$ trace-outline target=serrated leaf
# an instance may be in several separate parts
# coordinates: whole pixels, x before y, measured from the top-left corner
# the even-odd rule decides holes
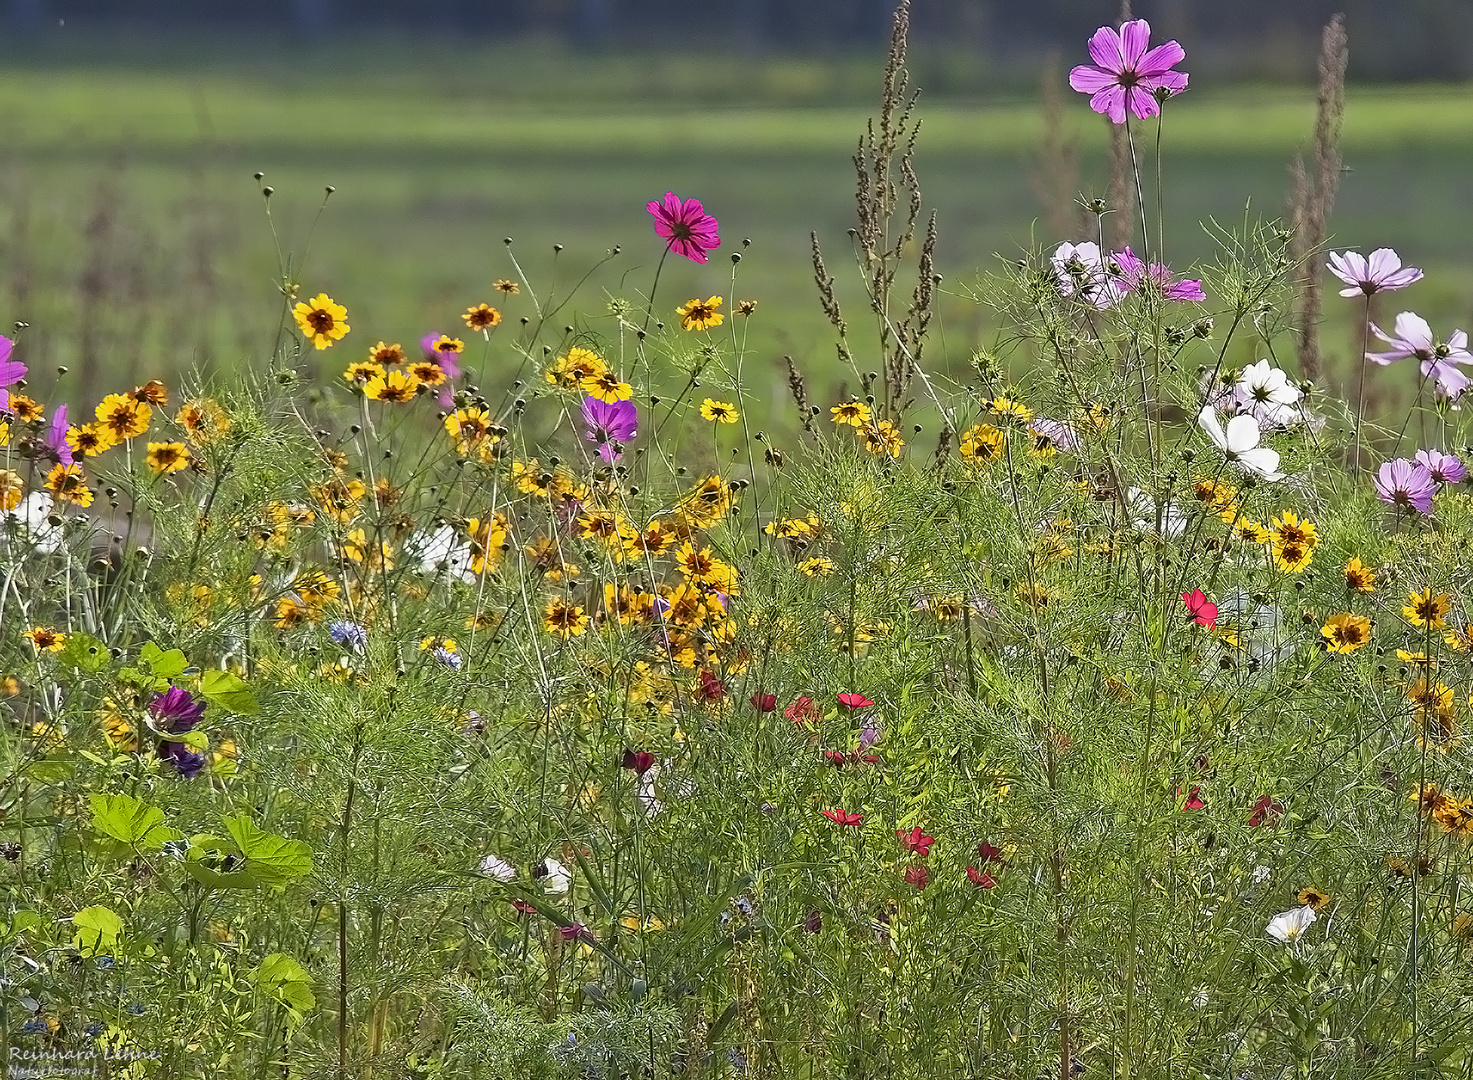
[[[151,641],[142,646],[139,653],[140,662],[147,664],[152,675],[172,680],[182,675],[189,664],[184,653],[177,649],[165,651]]]
[[[211,703],[228,710],[239,713],[254,713],[258,711],[259,705],[254,693],[244,681],[231,672],[214,669],[202,673],[200,685],[202,696]]]
[[[312,854],[309,845],[262,831],[245,814],[223,819],[226,829],[247,861],[247,870],[265,883],[272,884],[286,883],[310,873],[312,869]]]
[[[90,957],[109,952],[115,945],[124,927],[121,918],[109,908],[96,905],[80,909],[70,920],[76,929],[73,944],[83,956]]]
[[[274,953],[265,957],[249,976],[253,984],[264,993],[299,1013],[312,1010],[316,1006],[315,998],[311,991],[312,979],[299,962],[286,954]]]
[[[90,673],[95,673],[107,667],[111,659],[107,648],[97,639],[82,633],[70,633],[58,658],[60,663]]]
[[[165,818],[163,811],[127,795],[94,793],[90,797],[93,827],[125,845],[144,848],[158,849],[167,841],[183,835],[164,824]]]

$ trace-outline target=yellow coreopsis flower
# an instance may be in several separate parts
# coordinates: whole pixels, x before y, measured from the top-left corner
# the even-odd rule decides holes
[[[302,333],[319,351],[328,348],[348,333],[350,328],[346,320],[347,310],[324,293],[320,293],[309,301],[297,303],[293,311],[294,317]]]
[[[713,296],[704,301],[695,298],[680,306],[677,310],[683,329],[687,331],[705,330],[720,326],[724,321],[724,317],[718,310],[724,299],[719,296]]]
[[[1448,595],[1444,593],[1434,595],[1430,586],[1420,592],[1411,594],[1408,602],[1402,609],[1403,614],[1413,626],[1441,629],[1446,626],[1445,617],[1450,609],[1450,603]]]
[[[1352,613],[1340,613],[1330,617],[1322,628],[1321,632],[1325,640],[1327,651],[1340,654],[1348,654],[1367,644],[1371,636],[1371,624],[1368,618]]]
[[[739,417],[739,412],[733,403],[720,402],[708,397],[703,401],[700,412],[702,418],[716,423],[735,424]]]

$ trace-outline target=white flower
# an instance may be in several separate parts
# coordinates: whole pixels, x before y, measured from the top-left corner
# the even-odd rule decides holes
[[[1167,540],[1182,537],[1186,527],[1186,516],[1174,502],[1159,504],[1156,498],[1141,489],[1133,487],[1128,491],[1128,500],[1132,510],[1134,527],[1140,531],[1159,531]]]
[[[1260,884],[1267,880],[1272,874],[1271,868],[1265,865],[1260,864],[1255,867],[1250,876],[1252,881],[1256,884]]]
[[[1295,941],[1318,918],[1312,906],[1305,905],[1277,915],[1272,918],[1266,929],[1267,934],[1276,941],[1285,944]]]
[[[488,854],[482,860],[479,867],[479,872],[483,875],[504,882],[514,881],[517,876],[517,870],[514,865],[494,854]]]
[[[1244,369],[1234,389],[1234,400],[1240,411],[1250,413],[1263,425],[1285,427],[1292,425],[1299,417],[1297,406],[1303,396],[1301,391],[1291,383],[1287,374],[1265,358]]]
[[[652,767],[638,777],[636,797],[644,808],[647,815],[651,817],[655,816],[662,812],[665,805],[657,798],[655,788],[655,777],[659,770],[659,765]]]
[[[1097,309],[1106,309],[1119,302],[1124,295],[1115,276],[1110,273],[1102,257],[1099,246],[1093,242],[1086,241],[1077,245],[1069,243],[1060,244],[1050,258],[1060,292],[1066,296],[1076,296]]]
[[[1267,447],[1259,447],[1261,432],[1258,420],[1251,415],[1241,414],[1231,418],[1224,429],[1214,409],[1208,406],[1199,413],[1199,424],[1212,442],[1224,455],[1228,462],[1235,464],[1247,471],[1259,474],[1265,480],[1274,481],[1282,479],[1284,475],[1278,471],[1279,453]]]
[[[572,889],[572,875],[570,871],[555,859],[548,857],[541,863],[542,873],[538,875],[542,878],[543,887],[547,892],[557,894],[566,894]]]
[[[30,540],[38,551],[44,554],[52,554],[61,549],[64,539],[64,531],[61,525],[51,523],[49,519],[55,512],[55,504],[50,494],[44,491],[31,491],[6,517],[6,524],[16,528],[23,537]]]
[[[476,582],[476,576],[471,570],[472,553],[468,542],[457,543],[457,532],[451,525],[443,525],[433,533],[418,532],[406,542],[404,550],[412,558],[416,560],[418,572],[433,577],[447,575],[469,583]]]

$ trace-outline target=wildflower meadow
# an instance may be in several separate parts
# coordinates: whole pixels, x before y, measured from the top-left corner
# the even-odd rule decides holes
[[[922,108],[906,69],[908,3],[899,6],[877,116],[857,135],[855,221],[847,236],[812,236],[813,306],[827,317],[845,390],[831,399],[790,359],[786,400],[763,398],[772,358],[747,346],[765,297],[743,266],[743,225],[690,191],[649,193],[639,267],[568,244],[556,276],[528,275],[513,241],[489,243],[488,272],[439,323],[376,342],[354,333],[355,300],[317,284],[304,238],[281,238],[274,350],[247,363],[115,386],[99,401],[64,401],[27,359],[27,326],[0,341],[0,1036],[12,1076],[429,1078],[1120,1078],[1473,1077],[1473,899],[1461,883],[1473,839],[1473,774],[1463,731],[1473,707],[1473,435],[1460,406],[1473,378],[1467,334],[1417,315],[1418,254],[1333,230],[1348,43],[1338,16],[1324,31],[1317,128],[1292,173],[1292,210],[1205,223],[1218,255],[1193,267],[1171,262],[1172,128],[1191,126],[1190,62],[1181,46],[1129,17],[1080,42],[1064,104],[1109,126],[1113,171],[1052,216],[1078,226],[944,279],[934,267],[946,223],[925,209]],[[984,340],[937,333],[940,296],[986,312]],[[676,296],[660,279],[681,262],[720,270],[721,290]]]

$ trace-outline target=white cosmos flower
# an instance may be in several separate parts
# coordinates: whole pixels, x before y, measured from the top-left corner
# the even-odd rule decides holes
[[[62,525],[52,524],[49,519],[56,511],[55,502],[46,491],[32,491],[24,497],[16,507],[6,515],[6,523],[16,528],[21,536],[33,543],[37,551],[51,555],[61,549],[64,539],[64,531]]]
[[[1173,501],[1159,504],[1156,498],[1139,488],[1133,487],[1128,491],[1128,500],[1132,511],[1134,528],[1144,532],[1157,531],[1168,540],[1182,537],[1186,527],[1186,515]]]
[[[471,570],[472,555],[469,543],[463,542],[457,543],[457,532],[451,525],[443,525],[433,533],[418,532],[405,545],[405,552],[417,562],[418,572],[433,577],[444,575],[474,584],[477,576]]]
[[[1232,417],[1224,429],[1214,409],[1208,406],[1199,413],[1199,424],[1212,442],[1228,461],[1247,471],[1258,474],[1265,480],[1274,481],[1284,478],[1278,469],[1280,458],[1278,452],[1258,445],[1261,437],[1260,425],[1256,418],[1245,413]]]
[[[543,860],[542,865],[544,872],[541,876],[543,886],[547,892],[557,894],[566,894],[572,889],[572,875],[570,871],[555,859],[548,857]]]
[[[1252,415],[1263,425],[1283,427],[1292,425],[1298,418],[1298,405],[1303,395],[1283,370],[1274,366],[1265,358],[1243,369],[1234,390],[1233,398],[1239,409]]]
[[[514,865],[494,854],[488,854],[482,860],[479,867],[479,872],[483,875],[504,882],[514,881],[517,876],[517,870]]]
[[[1268,936],[1281,943],[1288,944],[1298,939],[1309,926],[1316,921],[1317,915],[1311,906],[1306,905],[1275,915],[1270,921],[1266,929]]]

